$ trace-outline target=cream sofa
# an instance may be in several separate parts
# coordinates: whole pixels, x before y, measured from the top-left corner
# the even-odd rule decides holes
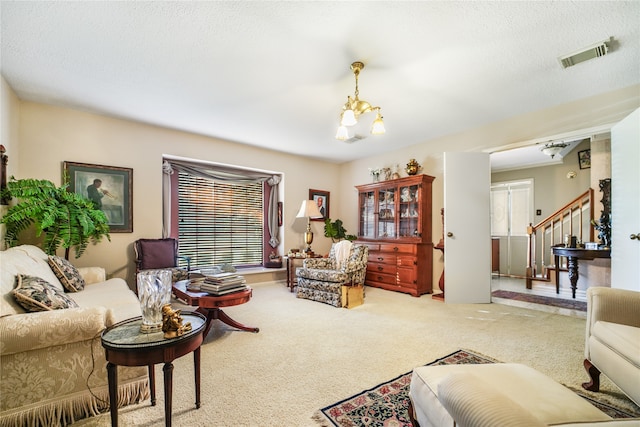
[[[78,269],[87,284],[82,291],[64,294],[75,301],[79,307],[27,313],[15,300],[12,294],[18,273],[42,278],[64,292],[62,285],[47,263],[48,256],[36,246],[23,245],[0,252],[0,283],[2,295],[0,310],[0,426],[12,426],[65,425],[85,417],[97,415],[109,408],[105,353],[101,346],[100,335],[105,328],[115,323],[141,314],[139,302],[124,280],[117,278],[106,280],[104,269],[95,267]],[[145,400],[149,395],[147,367],[118,367],[119,406]]]
[[[636,427],[640,426],[640,420],[634,419],[621,421],[612,419],[572,391],[532,368],[519,364],[494,363],[492,364],[423,366],[413,370],[410,386],[410,414],[413,418],[413,425],[423,427],[495,427],[499,426],[518,427],[563,426]]]
[[[591,378],[590,382],[582,384],[584,388],[591,391],[599,391],[599,376],[601,371],[632,400],[640,406],[640,292],[606,287],[590,287],[587,292],[587,312],[584,366]]]

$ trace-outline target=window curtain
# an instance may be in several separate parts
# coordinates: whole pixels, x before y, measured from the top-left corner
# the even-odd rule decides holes
[[[174,172],[169,163],[165,160],[162,165],[163,177],[162,195],[163,197],[163,238],[170,237],[171,233],[171,176]]]
[[[267,214],[268,229],[270,234],[269,243],[274,248],[279,245],[278,228],[278,216],[277,207],[279,199],[279,184],[282,178],[278,175],[273,175],[262,172],[242,169],[230,166],[202,163],[191,161],[172,159],[164,159],[163,164],[163,232],[165,237],[169,235],[170,231],[171,206],[170,193],[171,189],[170,180],[170,176],[176,169],[192,175],[219,181],[233,183],[265,182],[271,187],[271,191],[268,205]]]

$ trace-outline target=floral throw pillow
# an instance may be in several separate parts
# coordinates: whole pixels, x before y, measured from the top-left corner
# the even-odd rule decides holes
[[[67,292],[77,292],[83,290],[85,286],[85,282],[77,269],[69,262],[65,259],[57,256],[49,256],[48,262],[52,270]]]
[[[38,277],[19,274],[16,277],[16,288],[12,291],[15,299],[24,309],[30,312],[43,311],[78,307],[77,303],[71,299],[62,292],[46,281]]]

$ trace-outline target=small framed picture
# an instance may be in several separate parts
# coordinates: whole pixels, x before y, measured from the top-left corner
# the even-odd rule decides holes
[[[312,200],[316,202],[319,210],[323,217],[321,218],[311,218],[312,221],[324,221],[325,219],[330,217],[329,211],[330,205],[330,192],[326,191],[311,189],[309,191],[309,200]]]
[[[583,150],[578,152],[579,166],[580,169],[586,169],[591,167],[590,150],[591,149],[586,149],[588,150]]]
[[[64,161],[64,177],[69,179],[69,191],[79,194],[92,201],[95,207],[103,211],[107,217],[111,233],[125,232],[133,232],[132,213],[132,168],[127,168],[70,162]]]

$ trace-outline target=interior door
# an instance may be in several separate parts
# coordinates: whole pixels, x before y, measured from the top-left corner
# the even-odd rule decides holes
[[[616,288],[640,290],[640,170],[638,166],[640,162],[640,108],[611,129],[611,168],[612,172],[611,189],[611,211],[612,221],[611,228],[612,232],[611,247],[611,287]]]
[[[452,152],[444,154],[444,225],[445,247],[444,265],[445,283],[445,303],[491,303],[491,246],[490,223],[490,196],[491,178],[489,153],[462,153]]]

